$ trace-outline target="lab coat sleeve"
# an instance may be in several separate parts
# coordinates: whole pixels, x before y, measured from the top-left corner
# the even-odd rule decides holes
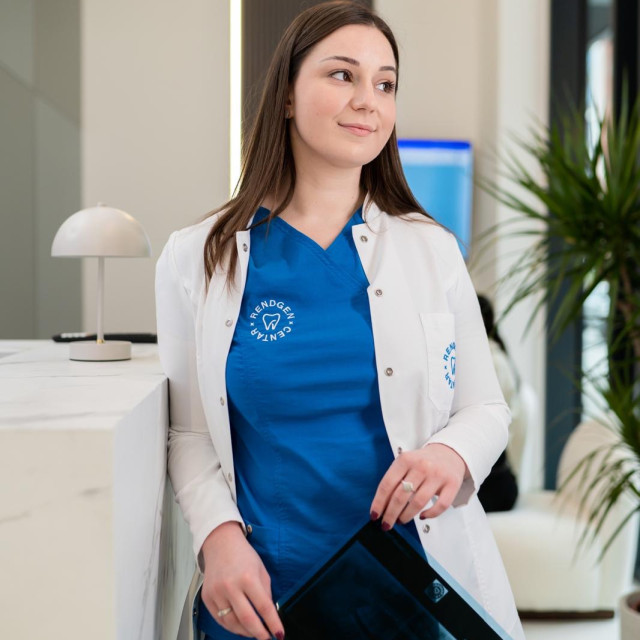
[[[469,475],[464,481],[452,505],[459,506],[466,504],[488,475],[493,465],[506,446],[511,415],[498,383],[476,293],[456,240],[451,236],[450,255],[454,255],[456,278],[448,293],[448,304],[455,317],[456,365],[455,389],[449,419],[446,426],[432,436],[425,445],[439,443],[449,446],[463,458],[469,470]]]
[[[223,475],[220,463],[209,433],[202,403],[197,377],[194,311],[189,294],[178,272],[174,255],[177,231],[170,236],[157,262],[155,283],[158,347],[161,364],[169,382],[170,422],[168,440],[168,472],[177,501],[190,528],[193,539],[193,548],[200,570],[204,571],[200,550],[204,541],[211,531],[225,521],[243,521]]]

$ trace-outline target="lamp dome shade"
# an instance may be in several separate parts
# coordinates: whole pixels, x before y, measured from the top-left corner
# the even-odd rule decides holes
[[[151,247],[149,239],[141,224],[127,212],[100,204],[96,206],[78,211],[65,220],[58,230],[52,244],[51,255],[69,257],[145,257],[151,255]]]

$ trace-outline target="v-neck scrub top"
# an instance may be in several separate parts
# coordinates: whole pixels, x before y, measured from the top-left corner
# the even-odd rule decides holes
[[[394,459],[382,416],[367,288],[369,284],[353,241],[351,226],[364,222],[359,207],[327,250],[279,217],[251,229],[250,256],[242,302],[226,366],[226,382],[239,510],[247,526],[248,540],[260,556],[270,576],[274,602],[303,582],[310,570],[321,564],[369,518],[369,509],[379,483]],[[417,542],[416,548],[422,551],[415,525],[412,520],[406,525],[396,524],[397,529]],[[270,213],[261,206],[254,217],[254,225]],[[236,638],[218,626],[217,638]]]

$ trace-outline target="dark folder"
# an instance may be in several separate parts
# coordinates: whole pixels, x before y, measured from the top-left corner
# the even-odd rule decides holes
[[[327,562],[300,587],[277,604],[287,640],[508,640],[509,636],[460,588],[453,585],[454,581],[436,569],[394,529],[384,533],[378,523],[370,522],[363,527]]]

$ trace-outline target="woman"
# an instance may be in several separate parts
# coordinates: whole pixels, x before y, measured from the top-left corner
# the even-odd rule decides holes
[[[170,383],[171,417],[168,467],[176,498],[189,524],[202,581],[199,625],[211,638],[282,638],[284,634],[274,603],[310,569],[327,557],[370,517],[419,542],[515,639],[523,637],[507,578],[475,492],[506,444],[509,414],[496,381],[475,295],[455,239],[426,214],[412,196],[401,171],[395,133],[398,50],[391,30],[373,11],[351,2],[330,2],[307,9],[288,27],[274,54],[246,154],[237,196],[200,223],[173,233],[157,263],[156,288],[160,358]]]

